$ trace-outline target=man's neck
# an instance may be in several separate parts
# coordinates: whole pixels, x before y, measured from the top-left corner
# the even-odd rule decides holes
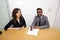
[[[43,16],[41,14],[41,16],[37,15],[39,17]]]

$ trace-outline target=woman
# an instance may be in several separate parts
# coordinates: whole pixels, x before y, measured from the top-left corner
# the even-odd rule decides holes
[[[19,8],[15,8],[14,10],[13,8],[12,14],[12,18],[14,19],[10,20],[10,22],[5,26],[4,30],[7,30],[11,25],[15,28],[20,27],[24,27],[22,26],[26,27],[25,19],[23,17],[21,13],[21,10]]]

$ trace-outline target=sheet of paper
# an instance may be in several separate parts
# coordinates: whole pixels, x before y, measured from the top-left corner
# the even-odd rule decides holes
[[[38,34],[39,29],[33,29],[31,32],[30,27],[27,32],[28,35],[32,35],[37,36]]]

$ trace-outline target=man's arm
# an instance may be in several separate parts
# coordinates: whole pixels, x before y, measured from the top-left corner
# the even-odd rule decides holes
[[[49,28],[50,26],[49,22],[47,18],[47,16],[44,24],[45,25],[40,26],[40,28]]]
[[[31,25],[31,26],[35,26],[36,24],[36,15],[35,17]]]

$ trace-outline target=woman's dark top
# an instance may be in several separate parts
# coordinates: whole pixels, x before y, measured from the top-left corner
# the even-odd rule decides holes
[[[26,27],[26,23],[24,18],[21,18],[19,23],[16,19],[16,22],[13,21],[13,19],[11,20],[10,21],[5,27],[4,30],[7,30],[11,25],[15,28],[20,27],[24,27],[22,26]]]

